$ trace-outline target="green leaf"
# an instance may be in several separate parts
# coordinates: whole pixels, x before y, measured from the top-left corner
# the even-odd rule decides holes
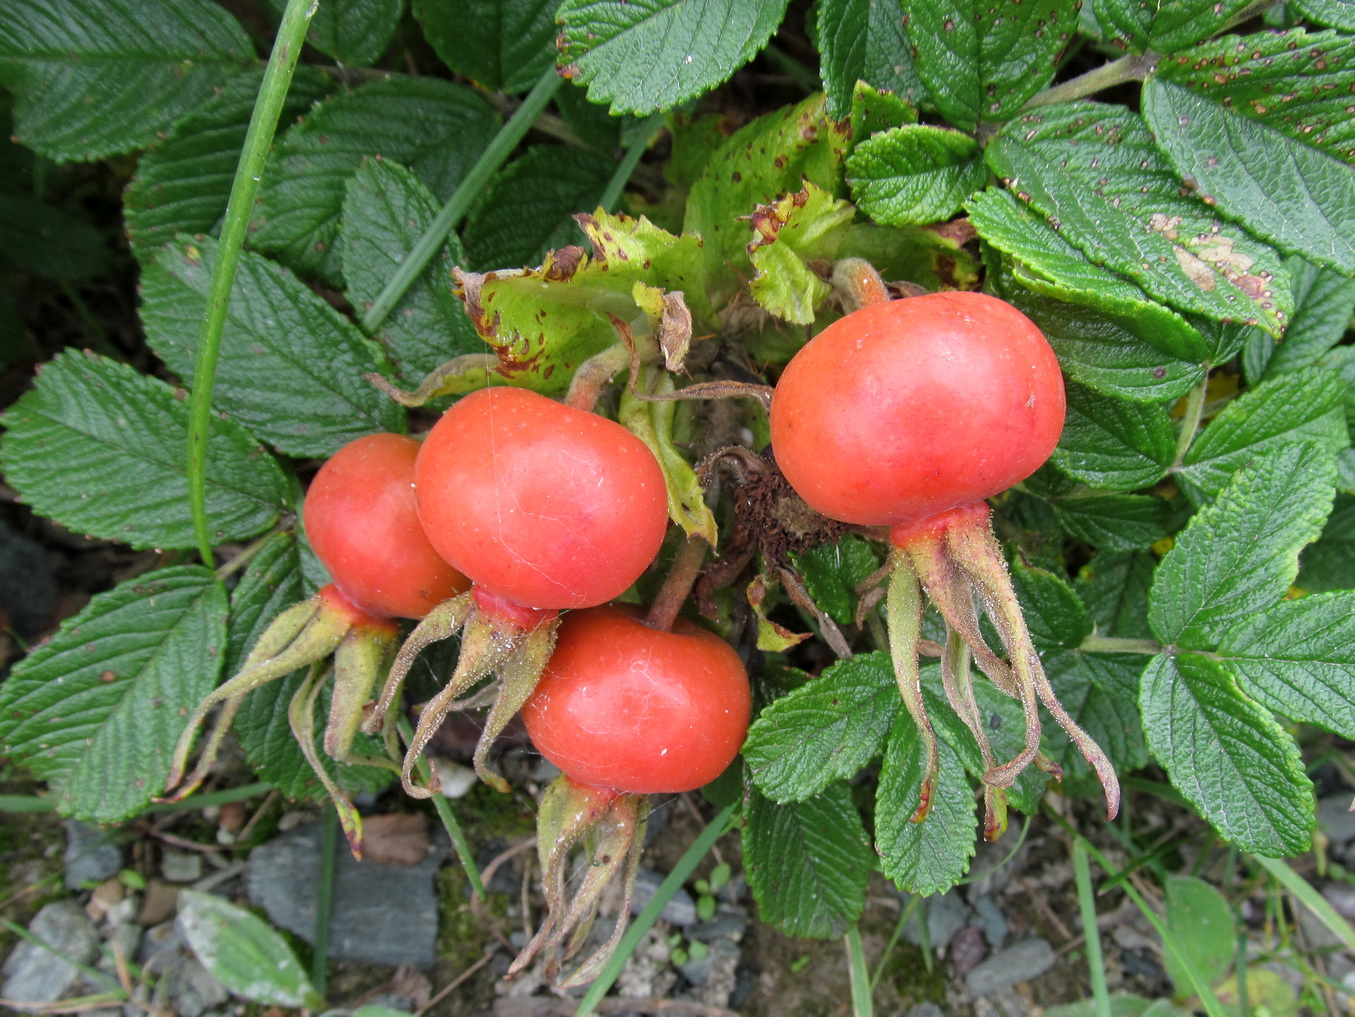
[[[1225,664],[1190,652],[1176,656],[1161,655],[1152,659],[1141,678],[1140,707],[1150,750],[1168,773],[1173,785],[1221,835],[1243,850],[1273,858],[1307,852],[1316,817],[1312,789],[1294,741],[1267,711],[1243,694]]]
[[[1118,773],[1126,773],[1143,767],[1149,761],[1137,701],[1139,677],[1146,658],[1142,655],[1123,653],[1104,654],[1073,651],[1054,655],[1045,661],[1046,672],[1058,698],[1075,722],[1104,750]],[[1080,751],[1059,727],[1051,724],[1046,727],[1045,739],[1049,756],[1064,768],[1063,791],[1071,794],[1075,783],[1089,791],[1099,786],[1096,776]]]
[[[563,393],[579,364],[619,341],[613,318],[633,323],[643,311],[656,335],[664,322],[651,311],[663,305],[665,294],[650,283],[656,279],[688,296],[688,305],[698,322],[708,312],[700,280],[701,239],[690,235],[673,236],[642,217],[602,214],[578,216],[578,221],[593,248],[591,257],[575,246],[548,255],[541,268],[458,276],[466,309],[480,336],[495,349],[502,363],[500,370],[517,385],[548,394]]]
[[[1084,606],[1069,583],[1046,569],[1026,565],[1019,561],[1012,568],[1012,579],[1033,639],[1040,648],[1063,648],[1076,647],[1093,630],[1093,624]]]
[[[1198,187],[1224,215],[1241,223],[1279,249],[1350,274],[1355,271],[1355,169],[1264,124],[1219,105],[1191,90],[1153,78],[1145,83],[1143,116],[1178,172]]]
[[[704,242],[702,253],[706,275],[706,286],[712,306],[721,307],[752,272],[747,246],[749,228],[738,217],[751,215],[758,205],[801,190],[807,181],[831,193],[836,191],[849,137],[848,126],[827,118],[824,95],[816,95],[796,105],[763,116],[741,128],[720,146],[690,190],[683,228],[684,234],[698,234]]]
[[[1219,321],[1258,324],[1279,336],[1292,314],[1292,299],[1278,256],[1239,227],[1220,218],[1201,199],[1183,192],[1178,176],[1166,162],[1141,118],[1124,108],[1088,102],[1072,102],[1045,107],[1008,123],[985,151],[990,167],[1094,262],[1130,276],[1153,297],[1173,307]]]
[[[323,1008],[324,1002],[307,978],[303,967],[282,936],[256,915],[212,894],[186,890],[179,897],[178,924],[195,955],[211,975],[232,993],[252,1002],[288,1007]]]
[[[772,702],[762,711],[750,729],[742,754],[750,777],[763,793],[778,802],[802,801],[820,793],[834,781],[851,778],[877,754],[902,705],[888,654],[879,650],[839,661],[825,670],[821,677]]]
[[[917,71],[942,115],[953,125],[969,132],[982,121],[1004,121],[1053,79],[1058,57],[1078,26],[1077,0],[1055,0],[1039,4],[996,5],[979,0],[942,4],[919,0],[904,0],[904,19]]]
[[[1355,33],[1355,3],[1350,0],[1292,0],[1292,6],[1307,19],[1324,26],[1339,29],[1348,33]]]
[[[749,291],[757,303],[772,314],[795,324],[808,325],[815,321],[819,310],[832,293],[832,288],[813,268],[832,261],[849,233],[855,211],[850,203],[832,197],[831,193],[808,182],[800,192],[787,195],[774,203],[758,205],[751,218],[755,237],[747,248],[755,275],[749,284]]]
[[[842,783],[830,785],[822,794],[803,802],[782,805],[774,803],[752,788],[748,788],[741,835],[747,878],[757,900],[760,918],[791,936],[809,938],[838,938],[859,916],[864,905],[867,881],[873,866],[869,842],[848,787]]]
[[[1338,494],[1330,517],[1319,539],[1303,550],[1300,562],[1301,568],[1296,582],[1302,589],[1310,593],[1351,587],[1355,571],[1355,498],[1347,494]]]
[[[349,441],[366,433],[402,430],[403,410],[361,377],[381,366],[373,349],[354,325],[291,274],[259,255],[242,254],[224,328],[213,403],[285,453],[298,456],[328,456]],[[181,240],[162,249],[142,276],[142,319],[150,346],[181,379],[193,377],[197,341],[217,248],[215,240]]]
[[[469,266],[479,271],[541,264],[546,252],[581,242],[583,238],[573,214],[594,212],[616,165],[612,158],[591,150],[542,145],[532,148],[497,174],[468,218],[463,235]]]
[[[1191,649],[1213,649],[1233,626],[1276,603],[1286,592],[1298,572],[1298,552],[1318,535],[1332,505],[1334,468],[1330,456],[1312,442],[1286,445],[1258,455],[1234,475],[1215,502],[1199,510],[1158,567],[1150,596],[1149,617],[1153,633],[1161,644],[1174,644]]]
[[[1177,514],[1168,502],[1152,495],[1091,493],[1054,499],[1050,502],[1059,523],[1069,534],[1093,547],[1108,551],[1127,551],[1147,547],[1170,534]]]
[[[989,187],[972,196],[965,204],[972,224],[984,240],[1015,259],[1014,278],[1024,287],[1056,301],[1065,301],[1097,309],[1131,339],[1150,346],[1159,353],[1192,365],[1205,358],[1207,347],[1202,336],[1182,316],[1151,299],[1137,284],[1094,263],[1062,233],[1007,191]]]
[[[847,625],[855,621],[858,586],[877,572],[880,566],[880,559],[869,543],[857,535],[847,534],[837,541],[819,545],[804,552],[792,555],[792,560],[800,571],[806,587],[818,607],[840,624]]]
[[[205,103],[176,123],[164,138],[155,142],[138,160],[136,173],[124,194],[124,221],[134,252],[144,264],[152,250],[172,241],[176,233],[215,233],[224,214],[263,73],[260,69],[233,77]],[[323,97],[330,83],[318,71],[301,65],[292,78],[280,118],[282,128],[298,118]]]
[[[1186,48],[1218,32],[1234,15],[1247,6],[1248,0],[1178,0],[1170,3],[1148,4],[1135,0],[1098,0],[1095,7],[1096,18],[1108,29],[1108,37],[1122,39],[1137,53],[1151,47],[1159,52],[1172,52]]]
[[[1067,412],[1064,428],[1051,460],[1056,467],[1072,478],[1094,487],[1128,491],[1149,486],[1161,478],[1174,461],[1176,453],[1176,439],[1168,412],[1159,405],[1127,402],[1108,397],[1076,384],[1067,387]]]
[[[326,799],[326,793],[295,741],[287,716],[288,704],[305,676],[306,668],[267,684],[247,694],[232,726],[248,761],[261,779],[267,782],[292,800]],[[269,540],[255,557],[231,596],[231,621],[227,657],[227,676],[237,672],[260,635],[279,613],[315,591],[302,574],[300,543],[292,533],[280,533]],[[378,790],[390,783],[391,773],[384,769],[338,764],[323,752],[323,724],[318,724],[316,736],[317,755],[340,787],[350,791]],[[354,751],[378,756],[385,752],[372,740],[359,734]],[[328,711],[329,691],[323,691],[316,710]]]
[[[368,159],[347,182],[340,239],[343,272],[350,302],[359,309],[368,309],[420,237],[427,231],[440,209],[435,196],[410,171],[388,160]],[[395,368],[395,378],[412,388],[445,362],[466,353],[486,350],[450,285],[450,266],[467,262],[455,233],[410,288],[374,334]]]
[[[0,194],[0,262],[8,262],[20,270],[53,279],[73,281],[97,275],[107,270],[112,261],[107,240],[84,216],[72,213],[33,198]]]
[[[948,890],[963,876],[976,849],[977,819],[973,794],[958,755],[944,739],[937,742],[940,763],[931,810],[921,823],[910,822],[919,799],[925,754],[911,717],[903,713],[896,719],[882,766],[876,801],[876,845],[883,873],[902,890],[924,896]]]
[[[0,6],[0,84],[15,94],[15,133],[18,141],[57,161],[92,160],[146,146],[177,119],[205,101],[234,74],[254,63],[253,47],[243,29],[225,9],[209,0],[62,0],[57,8],[48,0],[11,0]]]
[[[1218,493],[1235,470],[1265,450],[1306,439],[1315,441],[1332,454],[1351,444],[1342,402],[1344,387],[1336,373],[1320,368],[1310,368],[1266,381],[1226,406],[1194,440],[1177,475],[1186,493],[1198,502]]]
[[[786,0],[594,0],[564,0],[555,13],[563,28],[558,41],[563,75],[588,86],[590,101],[610,104],[613,113],[649,113],[675,107],[722,83],[765,46],[785,15]]]
[[[7,433],[0,451],[5,477],[25,503],[75,532],[146,548],[188,548],[197,545],[189,512],[185,461],[188,438],[188,407],[167,384],[90,353],[66,351],[41,368],[35,387],[15,404],[4,417]],[[206,506],[209,529],[216,542],[248,538],[273,526],[288,499],[288,486],[280,467],[241,426],[214,416],[209,425],[206,477]]]
[[[917,124],[897,127],[869,138],[856,147],[846,164],[854,201],[875,221],[889,225],[925,224],[951,218],[970,194],[983,186],[989,176],[976,143],[969,135],[942,127]]]
[[[1254,385],[1261,379],[1309,367],[1316,363],[1335,368],[1336,364],[1318,360],[1341,340],[1355,310],[1355,280],[1295,257],[1286,260],[1286,269],[1290,272],[1296,299],[1296,313],[1282,343],[1277,344],[1263,333],[1255,333],[1243,351],[1243,365],[1248,381]],[[1353,348],[1345,347],[1348,356],[1355,352]]]
[[[1242,689],[1263,705],[1281,715],[1321,726],[1347,738],[1355,737],[1355,704],[1350,693],[1351,676],[1355,671],[1355,592],[1345,590],[1281,602],[1265,611],[1240,620],[1224,634],[1219,651],[1235,671]]]
[[[423,27],[424,36],[442,61],[456,73],[474,80],[489,89],[511,94],[528,91],[553,63],[554,53],[556,0],[465,0],[454,5],[438,0],[413,0],[413,12]]]
[[[867,0],[822,0],[818,7],[818,42],[822,77],[828,98],[828,114],[836,120],[852,114],[853,93],[859,80],[875,89],[891,93],[916,107],[925,94],[925,88],[915,69],[905,28],[896,8]]]
[[[346,180],[356,171],[364,156],[380,156],[407,166],[444,202],[480,156],[500,126],[498,117],[477,94],[466,88],[433,78],[400,76],[384,79],[341,94],[320,105],[276,142],[267,164],[251,229],[251,245],[276,255],[293,269],[337,284],[341,267],[336,242]]]
[[[319,4],[312,18],[306,41],[321,52],[350,67],[365,67],[375,63],[391,44],[403,13],[405,0],[326,0]],[[281,18],[287,0],[267,0],[267,6],[276,18]]]
[[[1200,878],[1172,873],[1168,875],[1165,887],[1165,920],[1187,955],[1184,961],[1213,986],[1227,973],[1237,952],[1237,926],[1232,906],[1217,889]],[[1181,997],[1193,996],[1192,979],[1183,966],[1183,961],[1174,951],[1165,951],[1164,956],[1165,970]]]
[[[1113,553],[1103,549],[1081,571],[1076,588],[1086,604],[1099,632],[1104,635],[1128,638],[1146,638],[1149,634],[1147,614],[1148,596],[1157,563],[1156,557],[1148,551],[1134,551],[1127,553]]]
[[[1158,64],[1156,77],[1188,90],[1308,147],[1322,151],[1341,161],[1355,160],[1355,122],[1348,113],[1349,90],[1355,75],[1355,38],[1335,32],[1311,32],[1295,29],[1278,32],[1266,31],[1247,36],[1225,36]],[[1286,189],[1294,188],[1293,177],[1287,177]]]
[[[0,688],[0,742],[8,754],[53,786],[59,812],[86,822],[115,824],[137,813],[162,792],[186,713],[213,688],[221,669],[226,633],[226,592],[210,569],[185,565],[143,575],[95,596],[88,606],[18,664]]]

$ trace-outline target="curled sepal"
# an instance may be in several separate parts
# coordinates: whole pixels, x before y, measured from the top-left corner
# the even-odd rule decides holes
[[[397,704],[408,674],[419,655],[426,647],[450,638],[462,629],[473,603],[471,594],[467,592],[434,607],[418,624],[405,640],[396,654],[377,704],[362,724],[362,730],[368,734],[374,734],[383,728],[385,720]]]
[[[560,987],[578,986],[592,980],[616,948],[625,929],[650,805],[646,796],[578,784],[562,774],[544,792],[538,814],[538,848],[547,914],[537,933],[508,968],[510,978],[544,954],[546,978]],[[582,946],[596,916],[602,894],[614,878],[623,880],[616,925],[609,939],[566,978],[559,980],[561,968]],[[579,847],[584,851],[586,868],[568,896],[569,860]]]
[[[411,408],[421,407],[433,399],[446,395],[461,394],[482,388],[489,384],[491,377],[499,374],[500,361],[493,354],[465,354],[444,363],[428,375],[413,392],[402,390],[392,384],[378,373],[371,373],[364,376],[367,381],[398,403]]]
[[[923,699],[918,658],[918,644],[921,638],[923,603],[919,581],[904,554],[898,553],[890,576],[886,604],[886,612],[889,644],[897,683],[904,704],[918,729],[924,747],[924,763],[919,802],[911,818],[911,822],[921,822],[926,818],[934,798],[939,761],[937,742]]]
[[[431,613],[402,646],[369,726],[378,724],[394,703],[415,656],[425,645],[461,630],[461,647],[457,665],[446,686],[421,708],[416,728],[405,752],[401,783],[411,797],[427,798],[441,790],[435,767],[430,767],[427,785],[416,783],[416,767],[427,746],[450,711],[468,706],[460,698],[491,674],[499,674],[489,720],[475,748],[476,773],[497,790],[508,791],[507,783],[485,765],[490,746],[519,706],[530,696],[553,647],[558,612],[528,608],[477,588]]]
[[[267,683],[328,657],[362,615],[332,587],[325,587],[314,596],[283,611],[262,634],[239,672],[204,698],[190,717],[175,749],[165,788],[173,792],[165,800],[176,801],[187,796],[202,783],[215,760],[224,736],[247,693]],[[184,772],[197,732],[207,715],[219,703],[224,704],[202,749],[197,765],[185,779]]]
[[[290,700],[288,710],[289,725],[305,759],[314,771],[334,805],[340,825],[356,860],[362,859],[362,826],[361,819],[348,796],[335,782],[321,760],[315,746],[315,708],[319,693],[330,670],[318,662],[312,664],[309,672]]]

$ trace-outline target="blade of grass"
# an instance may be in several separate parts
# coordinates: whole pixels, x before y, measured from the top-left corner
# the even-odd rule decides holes
[[[1283,860],[1259,856],[1252,856],[1263,867],[1290,893],[1316,916],[1322,923],[1342,941],[1347,950],[1355,951],[1355,930],[1348,921],[1338,914],[1314,887]]]
[[[574,1017],[589,1017],[616,980],[625,964],[670,899],[689,877],[717,840],[734,825],[734,805],[730,804],[715,816],[684,854],[622,937],[617,949],[599,975],[591,984],[575,1012]]]
[[[446,798],[440,794],[434,794],[431,799],[433,806],[449,836],[454,848],[470,882],[473,894],[482,899],[486,895],[479,870],[464,834]],[[413,731],[407,719],[401,716],[397,722],[399,734],[407,746],[413,739]],[[429,779],[431,768],[427,760],[420,756],[416,766],[421,782],[426,785]]]
[[[331,803],[325,808],[323,821],[320,854],[320,867],[317,879],[314,943],[311,968],[311,982],[318,994],[323,997],[326,991],[330,920],[332,912],[339,825],[337,809]]]
[[[115,994],[119,999],[126,1000],[126,995],[121,986],[114,977],[87,965],[79,963],[45,940],[26,929],[4,918],[0,918],[0,924],[15,936],[32,944],[44,951],[63,960],[79,971],[90,984],[96,984],[108,987],[110,993]]]
[[[1228,1013],[1221,1004],[1208,981],[1199,970],[1173,931],[1134,887],[1128,882],[1121,887],[1135,904],[1163,941],[1164,950],[1174,955],[1191,983],[1191,988],[1199,998],[1202,1005],[1209,1017],[1229,1017]],[[1080,835],[1067,820],[1046,806],[1046,813],[1065,830],[1071,839],[1082,839]],[[1111,871],[1109,864],[1102,853],[1091,842],[1086,842],[1086,847],[1091,856],[1104,871]]]
[[[858,927],[854,924],[848,928],[844,941],[848,962],[849,970],[853,1017],[873,1017],[871,985]]]
[[[613,210],[642,157],[649,147],[655,131],[662,126],[662,119],[655,115],[648,118],[636,127],[630,143],[626,147],[625,153],[609,181],[599,202],[600,206],[609,212]]]
[[[1086,956],[1096,1013],[1097,1017],[1110,1017],[1111,1011],[1101,942],[1100,938],[1086,842],[1084,838],[1078,837],[1073,840],[1073,861],[1085,942]]]
[[[549,102],[564,80],[551,66],[541,77],[506,124],[500,130],[403,261],[361,319],[361,327],[369,336],[380,326],[445,241],[449,233],[459,225],[473,203]]]
[[[206,514],[206,455],[212,396],[226,314],[240,256],[265,163],[308,27],[319,0],[288,0],[251,117],[225,212],[198,344],[189,405],[189,427],[187,471],[190,507],[200,556],[207,567],[214,567],[211,535]]]
[[[872,975],[870,982],[872,993],[879,984],[887,964],[908,921],[917,907],[920,899],[915,895],[910,897],[907,903],[901,910],[900,916]]]

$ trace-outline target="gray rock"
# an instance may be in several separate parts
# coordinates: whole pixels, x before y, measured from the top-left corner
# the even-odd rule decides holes
[[[27,639],[38,636],[46,625],[59,593],[58,584],[42,546],[10,528],[7,524],[0,522],[0,606],[17,633]]]
[[[937,1004],[930,1002],[924,1002],[915,1005],[907,1011],[905,1017],[945,1017],[945,1014]]]
[[[738,943],[748,927],[749,918],[745,909],[727,905],[720,907],[711,919],[694,924],[684,931],[685,936],[690,940],[708,943],[718,939],[727,939]]]
[[[439,908],[432,880],[447,853],[445,838],[437,840],[421,864],[414,866],[355,861],[347,850],[338,851],[330,925],[330,955],[337,959],[426,968],[433,964]],[[299,827],[251,851],[244,881],[249,901],[263,908],[275,924],[313,942],[321,835],[320,823]]]
[[[161,876],[170,883],[192,883],[202,878],[204,869],[202,854],[177,851],[166,849],[161,860]]]
[[[1318,826],[1336,845],[1342,845],[1355,839],[1355,812],[1351,812],[1352,796],[1349,792],[1324,797],[1317,802],[1317,818]]]
[[[1322,888],[1322,895],[1339,915],[1349,920],[1355,919],[1355,886],[1342,883],[1332,883]]]
[[[923,901],[927,930],[927,940],[932,950],[940,954],[960,930],[970,922],[971,912],[958,892],[952,891],[945,894],[930,896]],[[921,946],[922,934],[920,923],[916,913],[905,927],[904,936],[912,945]]]
[[[120,846],[112,842],[108,831],[72,820],[66,820],[67,843],[65,853],[65,887],[70,890],[81,889],[88,884],[101,882],[117,874],[122,866],[122,852]]]
[[[993,955],[973,969],[966,977],[966,987],[973,996],[989,996],[1007,987],[1034,978],[1048,970],[1055,962],[1055,954],[1049,943],[1041,938],[1024,941]]]
[[[213,975],[194,957],[182,950],[175,950],[168,954],[154,969],[158,976],[153,997],[155,1005],[177,1017],[202,1017],[210,1009],[226,1003],[229,999],[229,993]]]
[[[709,1007],[726,1008],[736,986],[740,952],[738,946],[727,938],[710,943],[707,959],[709,963],[701,983],[694,983],[691,995],[695,1001]]]
[[[17,945],[0,971],[5,977],[0,997],[14,1003],[43,1004],[61,999],[81,976],[77,965],[89,965],[97,958],[99,938],[92,921],[75,901],[67,899],[48,904],[39,911],[27,930],[51,949],[46,949],[24,939]]]
[[[695,924],[698,919],[695,901],[685,889],[680,887],[665,905],[660,915],[661,919],[673,925],[684,927]],[[631,902],[631,915],[638,915],[654,896],[665,877],[657,872],[641,867],[638,871]]]
[[[982,896],[973,901],[973,908],[979,925],[991,949],[1000,950],[1004,945],[1008,932],[1008,924],[1001,910],[990,896]]]

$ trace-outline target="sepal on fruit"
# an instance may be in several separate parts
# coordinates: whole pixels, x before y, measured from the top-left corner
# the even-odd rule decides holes
[[[311,670],[289,702],[288,721],[303,753],[335,804],[355,857],[361,858],[361,822],[346,795],[329,776],[316,751],[314,713],[320,689],[331,672],[335,677],[331,708],[324,735],[324,750],[337,761],[350,761],[351,745],[374,686],[388,665],[398,637],[398,626],[388,619],[375,618],[356,608],[333,586],[326,586],[312,597],[283,611],[261,635],[238,673],[204,698],[190,717],[176,747],[166,785],[166,801],[180,801],[199,787],[214,763],[227,730],[249,691],[307,666]],[[192,772],[183,775],[199,729],[215,705],[222,704]],[[364,757],[363,763],[392,765]],[[335,667],[326,666],[332,656]]]
[[[614,952],[626,928],[650,807],[648,796],[583,785],[561,775],[544,791],[538,814],[538,852],[548,913],[539,930],[506,972],[510,978],[544,953],[546,979],[561,989],[592,982]],[[622,880],[615,928],[607,941],[562,980],[560,968],[582,948],[596,916],[602,894],[613,878]],[[568,861],[578,847],[587,855],[587,868],[572,897],[567,895]]]

